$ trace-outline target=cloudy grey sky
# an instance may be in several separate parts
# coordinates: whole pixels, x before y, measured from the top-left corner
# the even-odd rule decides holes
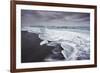
[[[90,27],[90,14],[88,13],[83,13],[71,12],[67,12],[53,11],[47,11],[33,10],[21,10],[21,23],[22,27],[27,26],[74,26],[78,27],[76,26],[86,27]]]

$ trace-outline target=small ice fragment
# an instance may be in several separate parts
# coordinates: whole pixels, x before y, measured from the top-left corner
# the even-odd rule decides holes
[[[48,42],[49,41],[45,40],[41,42],[40,43],[41,46],[48,43]]]

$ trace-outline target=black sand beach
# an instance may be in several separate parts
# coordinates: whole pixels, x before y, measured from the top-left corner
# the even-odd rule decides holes
[[[38,38],[38,34],[32,33],[30,33],[26,31],[22,31],[21,34],[21,61],[22,63],[33,62],[43,62],[44,61],[44,57],[45,58],[49,55],[50,55],[52,50],[53,50],[54,47],[50,47],[49,45],[49,47],[45,45],[41,46],[40,47],[40,43],[42,40]]]

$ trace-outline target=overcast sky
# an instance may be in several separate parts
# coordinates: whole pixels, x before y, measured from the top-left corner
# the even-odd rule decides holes
[[[39,11],[35,10],[21,10],[21,23],[22,27],[27,26],[39,26],[37,25],[42,26],[74,26],[89,27],[90,25],[90,14],[88,13],[83,13],[69,12],[62,12],[58,11],[60,12],[56,11],[43,11],[37,10]]]

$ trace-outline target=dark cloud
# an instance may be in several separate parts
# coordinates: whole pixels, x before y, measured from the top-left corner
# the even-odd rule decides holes
[[[73,12],[67,12],[53,11],[47,11],[33,10],[22,10],[21,13],[21,18],[22,22],[21,20],[22,26],[22,27],[27,26],[39,26],[37,25],[46,26],[82,26],[85,27],[83,26],[89,27],[90,25],[90,14],[89,13],[85,13]]]

